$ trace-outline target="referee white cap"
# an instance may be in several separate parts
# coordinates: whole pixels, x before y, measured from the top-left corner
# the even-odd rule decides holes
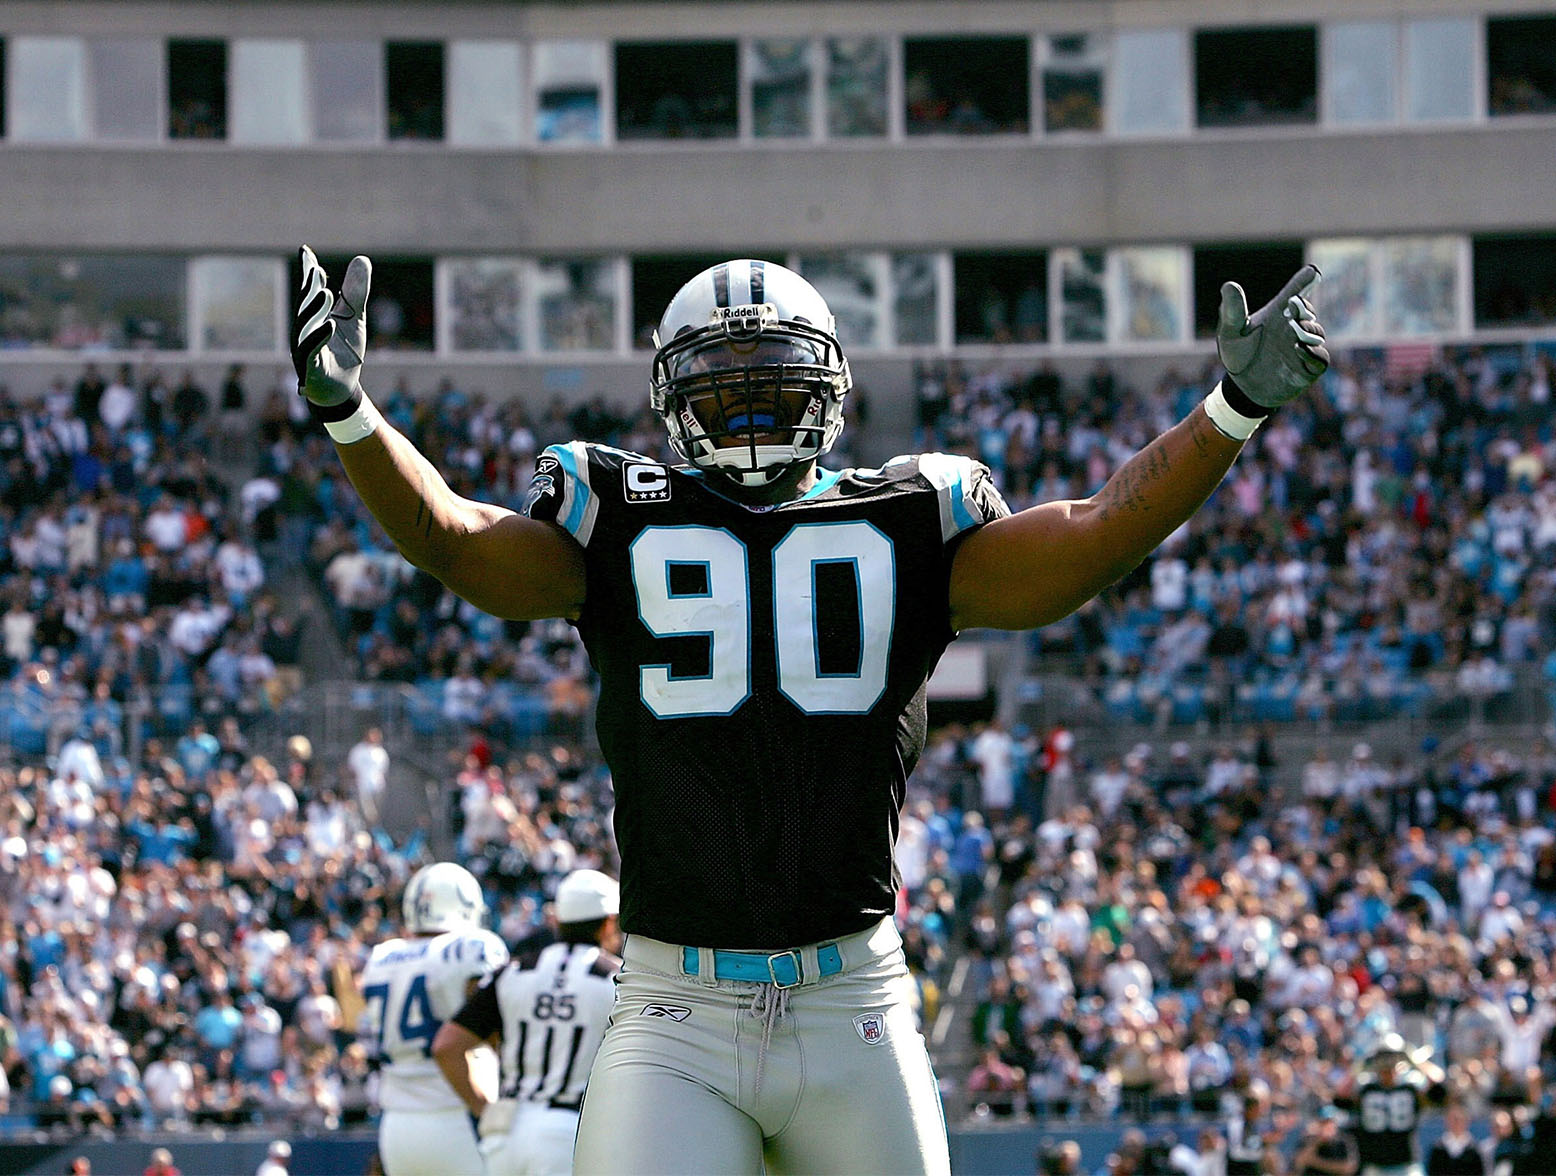
[[[592,921],[619,914],[620,907],[619,886],[616,880],[597,870],[581,869],[569,873],[558,885],[555,897],[555,912],[558,923],[568,923]]]

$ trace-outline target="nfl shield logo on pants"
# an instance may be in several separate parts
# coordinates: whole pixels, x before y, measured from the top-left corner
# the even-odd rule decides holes
[[[884,1037],[884,1018],[882,1013],[869,1013],[854,1017],[853,1022],[860,1037],[865,1043],[871,1045],[879,1043]]]

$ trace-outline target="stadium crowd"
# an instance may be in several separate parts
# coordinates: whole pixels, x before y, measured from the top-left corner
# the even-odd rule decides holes
[[[971,1029],[979,1057],[963,1093],[977,1115],[1056,1117],[1122,1116],[1136,1123],[1203,1121],[1214,1128],[1200,1146],[1227,1159],[1228,1121],[1252,1115],[1265,1144],[1292,1152],[1325,1115],[1349,1108],[1371,1053],[1396,1033],[1415,1062],[1441,1069],[1433,1094],[1477,1120],[1503,1112],[1516,1135],[1549,1109],[1556,1059],[1556,748],[1545,738],[1523,748],[1468,742],[1443,758],[1426,754],[1395,770],[1375,764],[1365,743],[1340,760],[1321,750],[1300,768],[1301,790],[1289,796],[1271,786],[1272,757],[1257,737],[1195,758],[1186,744],[1138,746],[1124,758],[1084,765],[1062,729],[1040,740],[995,726],[941,736],[920,784],[940,781],[939,805],[921,804],[904,818],[902,842],[914,847],[903,872],[923,889],[957,894],[969,918],[963,943],[980,999]],[[971,798],[958,820],[954,798]]]
[[[240,717],[266,711],[297,685],[301,635],[298,617],[267,590],[268,566],[257,549],[256,504],[231,487],[211,460],[231,420],[187,371],[174,387],[155,369],[136,376],[128,366],[107,377],[89,363],[73,387],[58,377],[43,397],[21,404],[0,388],[0,663],[6,682],[0,698],[0,723],[12,748],[33,755],[55,752],[63,741],[83,729],[105,754],[122,750],[127,709],[157,734],[178,735],[197,716],[216,728],[222,716]],[[242,371],[234,368],[226,383],[241,387]]]
[[[1420,708],[1434,693],[1505,699],[1517,673],[1556,647],[1556,481],[1549,477],[1556,451],[1549,415],[1554,360],[1466,349],[1412,366],[1391,365],[1385,355],[1343,355],[1311,395],[1290,406],[1256,435],[1213,500],[1122,584],[1037,638],[1045,655],[1068,657],[1115,715],[1136,720],[1374,719]],[[1213,368],[1187,375],[1169,369],[1152,390],[1132,392],[1101,361],[1084,380],[1066,382],[1052,369],[992,365],[976,372],[925,364],[918,375],[919,442],[970,453],[988,464],[1013,504],[1090,495],[1122,460],[1193,407],[1215,379]]]
[[[241,370],[216,401],[193,380],[91,369],[28,404],[0,397],[0,552],[9,762],[0,772],[0,1059],[14,1111],[45,1127],[237,1123],[268,1116],[316,1129],[367,1117],[373,1081],[368,1051],[355,1039],[353,969],[394,922],[394,894],[427,847],[390,840],[338,765],[319,764],[297,743],[278,763],[246,746],[245,725],[298,686],[302,631],[268,585],[301,563],[326,595],[358,677],[415,684],[433,714],[469,733],[469,754],[456,781],[460,856],[486,884],[499,929],[511,943],[540,926],[550,886],[574,865],[609,865],[609,780],[585,739],[591,676],[567,625],[505,625],[466,607],[391,553],[283,384],[262,397],[245,432]],[[985,995],[971,1031],[984,1053],[967,1091],[992,1114],[1225,1116],[1228,1098],[1257,1103],[1275,1131],[1340,1100],[1368,1042],[1396,1031],[1440,1060],[1450,1093],[1472,1108],[1533,1106],[1552,1070],[1556,880],[1550,747],[1467,746],[1383,766],[1361,748],[1304,766],[1302,797],[1271,793],[1269,752],[1228,739],[1210,755],[1153,743],[1124,758],[994,725],[937,733],[911,786],[899,852],[905,884],[899,913],[929,1023],[959,957]],[[1556,510],[1547,362],[1513,370],[1471,351],[1408,379],[1389,379],[1382,363],[1340,363],[1317,394],[1265,428],[1209,507],[1118,589],[1036,639],[1045,655],[1071,662],[1122,714],[1229,722],[1290,716],[1373,717],[1397,709],[1411,680],[1491,694],[1556,643]],[[1050,370],[993,365],[975,373],[925,366],[920,379],[920,443],[969,452],[990,464],[1012,504],[1089,493],[1108,469],[1202,396],[1209,372],[1131,393],[1104,367],[1069,385]],[[658,420],[615,415],[603,401],[539,411],[466,393],[448,380],[424,396],[402,381],[380,405],[464,493],[518,507],[537,451],[580,435],[661,454]]]

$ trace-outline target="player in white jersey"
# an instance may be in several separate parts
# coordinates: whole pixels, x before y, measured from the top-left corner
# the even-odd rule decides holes
[[[558,941],[513,962],[484,981],[464,1007],[439,1030],[432,1052],[452,1087],[479,1121],[479,1134],[489,1176],[565,1176],[572,1171],[573,1149],[585,1085],[614,1004],[614,978],[619,968],[619,890],[616,881],[595,870],[575,870],[558,885],[555,903]],[[488,1102],[471,1081],[469,1052],[484,1042],[500,1046],[501,1098]]]
[[[462,1104],[443,1079],[432,1057],[433,1040],[443,1023],[462,1006],[479,981],[507,963],[509,953],[501,938],[481,927],[485,906],[477,879],[458,864],[440,861],[417,872],[408,883],[401,903],[405,935],[376,945],[360,978],[365,1009],[362,1032],[373,1040],[381,1067],[379,1153],[386,1176],[485,1176],[474,1130]]]

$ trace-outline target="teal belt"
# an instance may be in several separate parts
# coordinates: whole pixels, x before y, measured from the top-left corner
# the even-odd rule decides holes
[[[805,975],[800,951],[793,950],[774,953],[750,952],[721,949],[713,950],[715,979],[770,983],[780,988],[794,987],[810,979],[824,978],[841,972],[843,965],[840,951],[836,943],[828,943],[817,948],[818,976],[809,978]],[[693,976],[700,974],[699,949],[688,946],[683,948],[683,973]]]

